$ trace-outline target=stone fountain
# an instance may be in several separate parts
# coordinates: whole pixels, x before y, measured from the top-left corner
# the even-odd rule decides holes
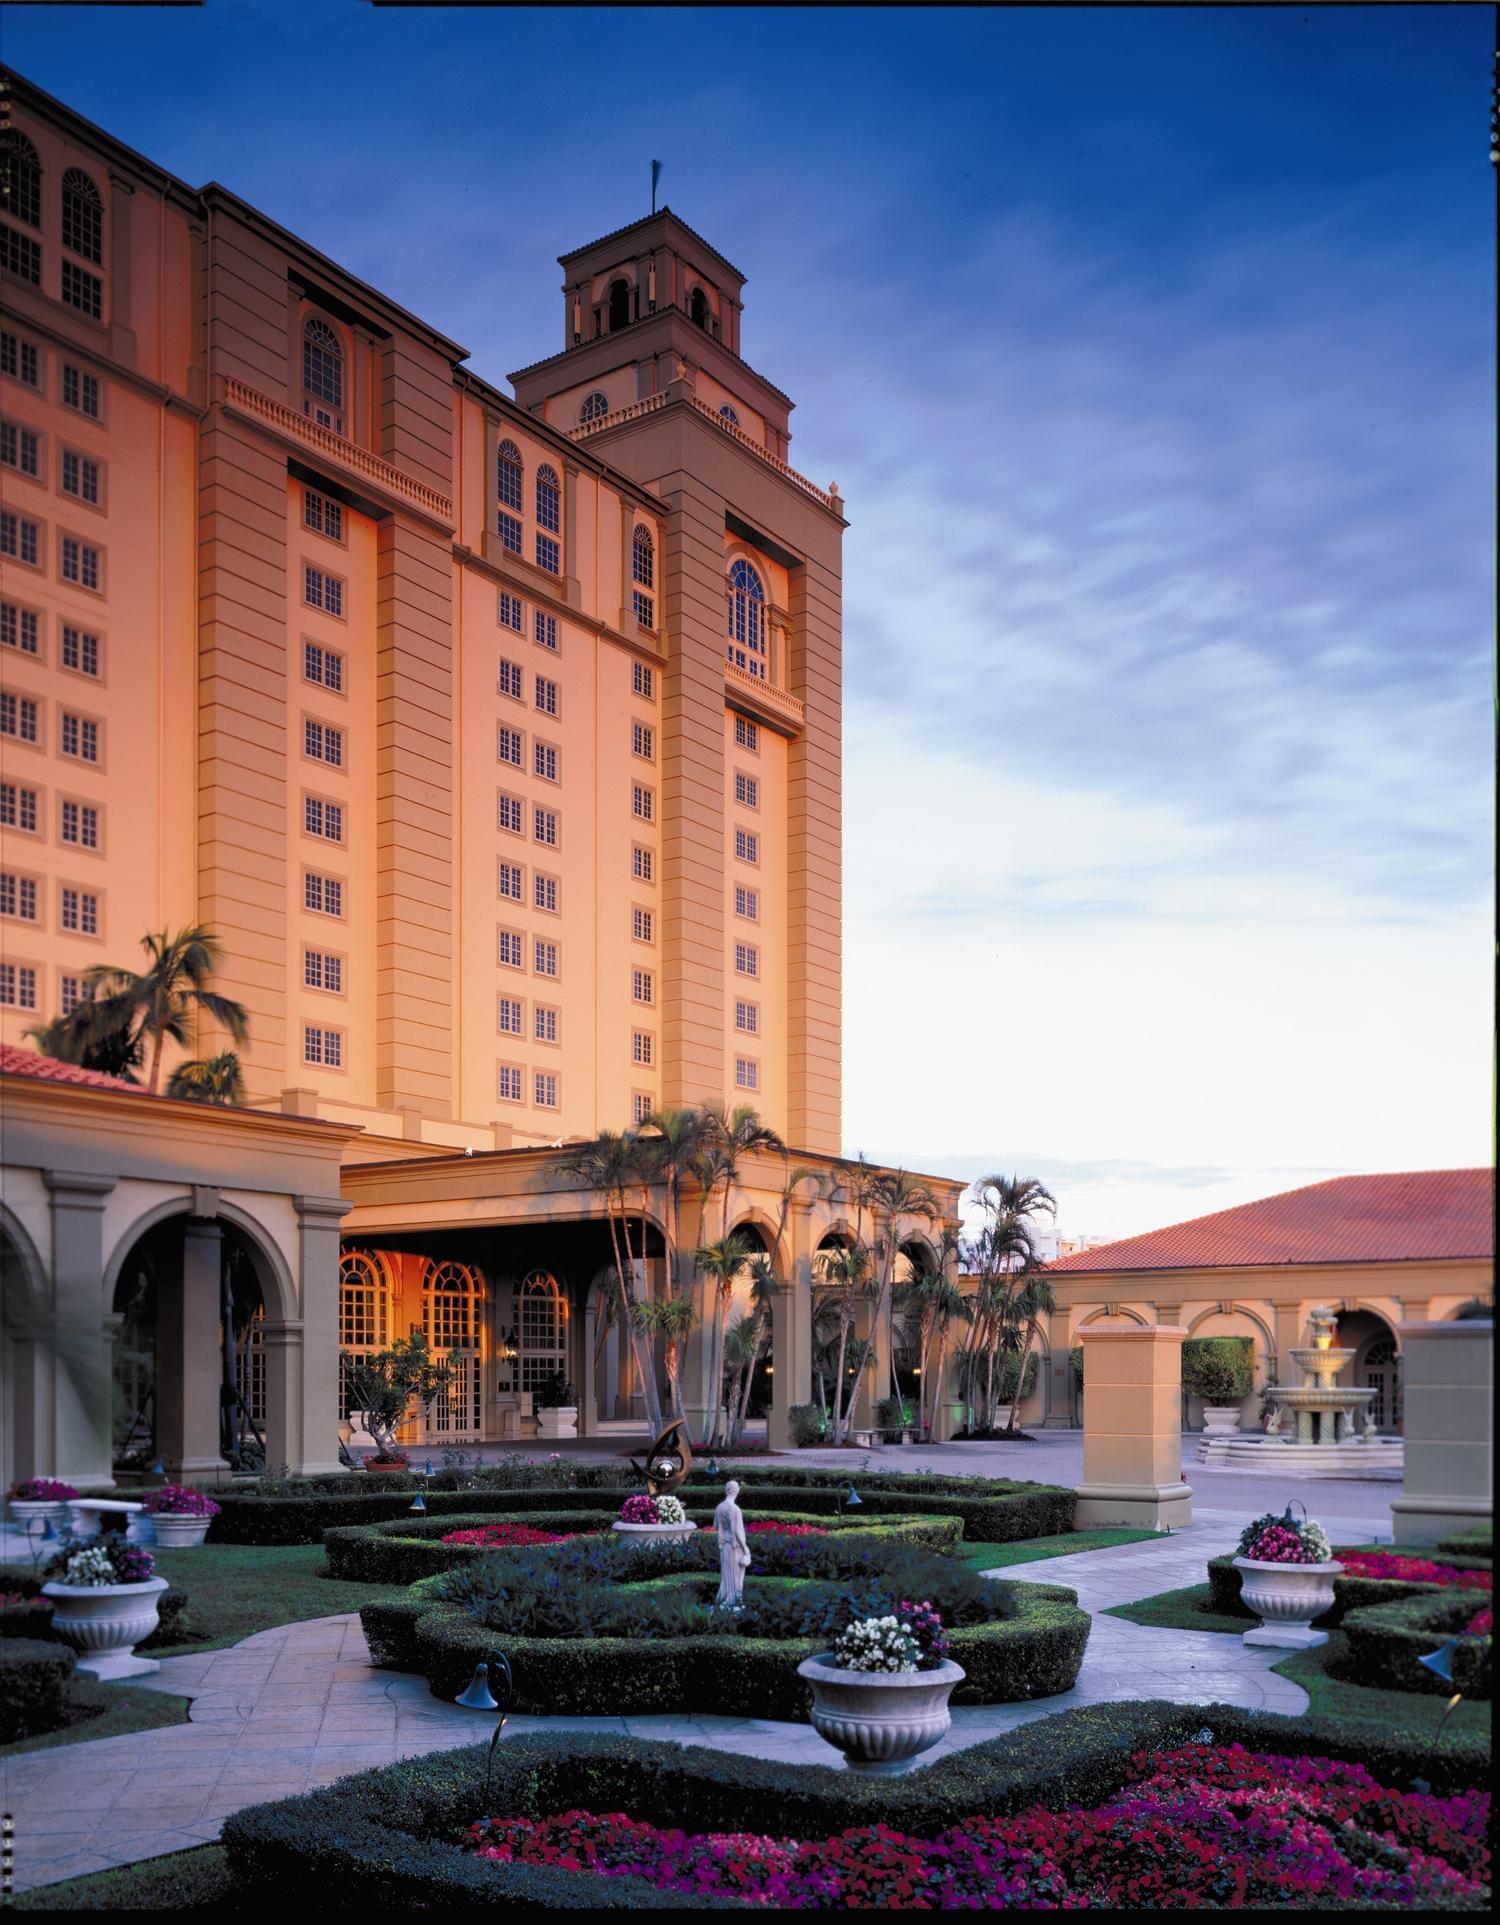
[[[1355,1478],[1400,1478],[1404,1452],[1401,1440],[1380,1437],[1368,1407],[1377,1393],[1372,1387],[1341,1386],[1337,1380],[1356,1353],[1351,1349],[1335,1347],[1337,1312],[1321,1305],[1309,1313],[1312,1342],[1289,1353],[1305,1374],[1300,1386],[1269,1386],[1266,1395],[1276,1405],[1264,1437],[1206,1438],[1200,1449],[1200,1461],[1211,1467]]]

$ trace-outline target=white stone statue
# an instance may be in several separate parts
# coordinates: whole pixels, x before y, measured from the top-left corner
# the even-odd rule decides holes
[[[732,1480],[726,1484],[725,1497],[713,1513],[720,1560],[721,1582],[716,1601],[720,1608],[737,1608],[741,1607],[744,1579],[751,1561],[742,1513],[737,1503],[740,1485]]]

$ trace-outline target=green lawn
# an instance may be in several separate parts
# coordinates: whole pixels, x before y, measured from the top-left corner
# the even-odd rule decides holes
[[[1107,1608],[1104,1613],[1152,1628],[1204,1631],[1240,1635],[1257,1621],[1252,1614],[1234,1615],[1212,1609],[1210,1588],[1207,1583],[1164,1592],[1133,1603]]]
[[[1098,1528],[1000,1544],[963,1541],[956,1547],[954,1556],[972,1569],[982,1571],[1143,1541],[1156,1535],[1153,1531],[1130,1528]]]
[[[1362,1685],[1331,1675],[1331,1669],[1346,1660],[1347,1642],[1342,1631],[1330,1630],[1327,1644],[1304,1651],[1292,1652],[1272,1668],[1309,1691],[1309,1714],[1390,1731],[1394,1728],[1435,1733],[1447,1700],[1441,1696]],[[1490,1702],[1463,1700],[1446,1723],[1445,1735],[1488,1741],[1491,1729]]]
[[[192,1639],[172,1646],[153,1646],[149,1654],[157,1657],[223,1648],[259,1631],[286,1624],[357,1611],[363,1604],[392,1601],[405,1596],[406,1586],[366,1584],[323,1577],[325,1558],[321,1544],[269,1547],[211,1544],[191,1549],[156,1551],[157,1572],[190,1595],[185,1619]]]
[[[18,1895],[8,1902],[14,1909],[55,1910],[127,1909],[132,1910],[182,1909],[247,1910],[250,1903],[237,1893],[230,1879],[225,1849],[216,1843],[65,1881]]]
[[[188,1722],[188,1699],[122,1683],[105,1684],[85,1674],[75,1675],[68,1688],[69,1702],[76,1720],[58,1729],[0,1746],[0,1760],[25,1753],[118,1736],[126,1733]]]

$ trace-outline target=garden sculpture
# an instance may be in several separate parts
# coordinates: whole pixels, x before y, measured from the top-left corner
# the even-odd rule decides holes
[[[673,1492],[685,1481],[691,1472],[693,1460],[683,1419],[674,1419],[663,1430],[651,1446],[644,1468],[634,1460],[630,1460],[632,1470],[645,1481],[648,1493],[653,1497]]]
[[[725,1496],[714,1512],[721,1576],[716,1602],[720,1608],[738,1608],[742,1605],[743,1583],[750,1561],[743,1516],[737,1502],[740,1485],[731,1479],[726,1485]]]

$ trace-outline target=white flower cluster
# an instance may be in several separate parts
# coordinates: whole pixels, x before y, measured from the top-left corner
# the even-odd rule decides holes
[[[1300,1526],[1299,1533],[1304,1545],[1318,1562],[1325,1562],[1331,1560],[1333,1554],[1330,1540],[1322,1525],[1315,1521],[1307,1521]]]
[[[660,1495],[655,1500],[658,1523],[675,1525],[685,1523],[687,1519],[687,1513],[682,1503],[677,1497],[670,1495]]]
[[[75,1586],[95,1586],[114,1585],[118,1580],[108,1550],[99,1545],[76,1552],[69,1558],[64,1571],[63,1582]]]
[[[838,1668],[868,1672],[907,1673],[918,1669],[919,1648],[906,1623],[889,1616],[852,1621],[837,1640],[833,1654]]]

